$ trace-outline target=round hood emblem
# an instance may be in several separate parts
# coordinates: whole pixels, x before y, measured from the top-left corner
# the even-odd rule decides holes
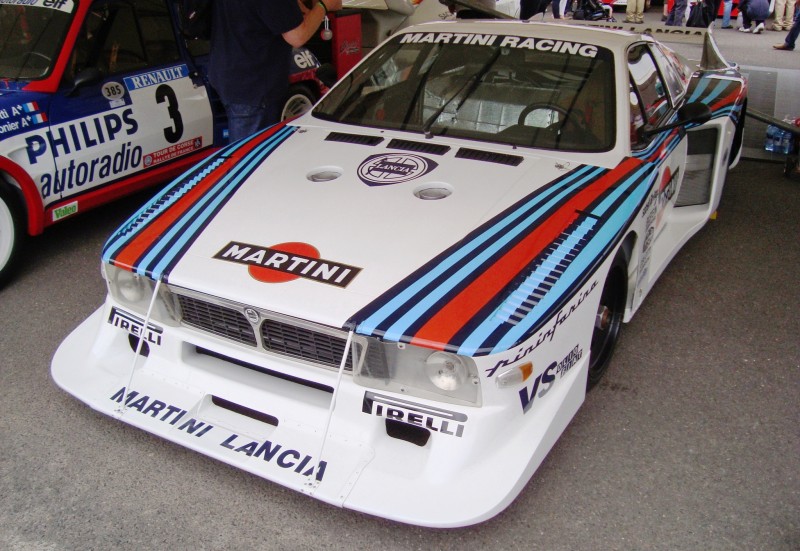
[[[359,165],[358,172],[359,178],[368,185],[373,186],[391,185],[408,181],[418,178],[428,173],[438,166],[436,162],[417,155],[400,153],[372,155]]]
[[[253,324],[257,324],[260,320],[260,315],[254,308],[247,307],[244,311],[245,317]]]

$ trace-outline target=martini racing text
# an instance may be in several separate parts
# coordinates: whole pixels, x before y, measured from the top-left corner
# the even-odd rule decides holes
[[[468,33],[409,33],[402,36],[400,40],[401,44],[409,43],[454,44],[493,46],[504,48],[526,49],[546,52],[563,53],[585,57],[594,58],[597,54],[597,46],[569,41],[502,35],[491,35]]]

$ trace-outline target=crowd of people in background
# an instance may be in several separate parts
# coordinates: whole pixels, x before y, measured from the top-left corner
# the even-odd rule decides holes
[[[738,9],[743,22],[737,29],[744,33],[760,34],[767,29],[767,18],[774,13],[773,25],[769,28],[774,31],[789,31],[784,42],[773,46],[775,50],[788,51],[794,50],[800,31],[800,0],[712,0],[664,0],[663,13],[661,20],[667,26],[714,26],[723,29],[733,29],[732,18],[734,6]],[[554,19],[571,19],[573,11],[573,0],[542,0],[520,0],[520,19],[527,19],[544,12],[549,6]],[[647,0],[627,0],[624,23],[643,24]],[[693,21],[693,14],[687,13],[691,9],[703,9],[705,16],[701,23]]]

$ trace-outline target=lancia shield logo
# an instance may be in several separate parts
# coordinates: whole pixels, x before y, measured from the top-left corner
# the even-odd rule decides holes
[[[358,173],[360,179],[369,186],[380,186],[396,184],[416,179],[430,172],[438,166],[436,162],[417,155],[398,153],[371,155],[359,166]]]

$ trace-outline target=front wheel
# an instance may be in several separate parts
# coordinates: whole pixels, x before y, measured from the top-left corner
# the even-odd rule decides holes
[[[0,185],[0,288],[4,285],[11,275],[18,259],[22,241],[25,237],[22,212],[19,202],[12,191]]]
[[[606,371],[617,342],[623,320],[627,297],[627,264],[621,251],[614,260],[604,285],[598,309],[591,341],[589,367],[587,385],[587,390],[593,388],[600,380]]]

